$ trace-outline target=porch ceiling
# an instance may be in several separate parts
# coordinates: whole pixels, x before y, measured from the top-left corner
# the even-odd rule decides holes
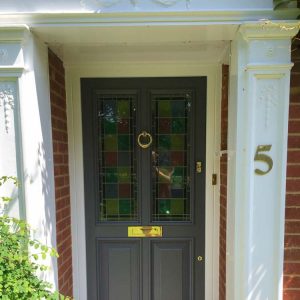
[[[123,61],[127,62],[140,61],[181,61],[195,61],[209,63],[218,61],[224,54],[228,41],[232,40],[238,27],[237,24],[220,24],[216,25],[167,25],[153,26],[147,25],[141,26],[107,26],[103,27],[93,26],[61,26],[37,27],[31,29],[39,38],[45,42],[68,64],[84,62],[96,62]]]

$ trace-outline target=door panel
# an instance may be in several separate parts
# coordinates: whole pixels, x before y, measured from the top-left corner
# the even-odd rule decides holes
[[[204,300],[204,263],[196,260],[197,256],[204,256],[205,208],[205,149],[206,77],[193,78],[90,79],[82,79],[82,102],[83,142],[85,181],[85,196],[88,296],[88,300]],[[146,237],[128,237],[128,226],[161,226],[163,234],[160,238]],[[202,162],[202,172],[196,173],[196,162]]]
[[[166,241],[162,240],[152,241],[152,255],[151,259],[152,271],[152,290],[153,300],[180,300],[191,299],[192,292],[191,289],[191,273],[190,275],[191,267],[191,240],[170,240]]]
[[[98,240],[97,250],[99,277],[102,278],[99,288],[100,299],[117,300],[139,300],[140,284],[139,277],[140,279],[140,242],[136,240],[135,241],[121,240]]]

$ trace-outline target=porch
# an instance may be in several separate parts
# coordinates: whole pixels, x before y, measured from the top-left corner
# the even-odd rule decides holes
[[[1,27],[0,71],[2,91],[12,90],[19,107],[14,112],[15,124],[11,133],[21,146],[11,143],[9,147],[22,155],[23,165],[10,165],[5,169],[20,170],[27,199],[41,197],[43,203],[35,203],[39,209],[32,211],[30,202],[24,201],[26,219],[40,230],[40,237],[58,248],[60,258],[52,263],[53,268],[47,277],[65,294],[74,295],[75,299],[87,299],[86,231],[84,175],[81,78],[110,78],[207,77],[206,110],[205,169],[205,239],[204,270],[205,299],[282,299],[297,299],[299,269],[297,232],[299,197],[299,116],[298,65],[291,83],[290,118],[288,114],[290,85],[289,77],[291,68],[290,51],[291,40],[299,29],[299,23],[286,21],[246,21],[225,13],[215,18],[199,13],[184,14],[174,13],[170,16],[158,14],[110,16],[103,19],[96,16],[66,15],[63,22],[58,23],[58,16],[35,17],[29,27],[20,25]],[[2,134],[1,143],[12,138]],[[293,54],[298,64],[298,48]],[[290,156],[286,165],[286,153]],[[16,134],[18,125],[22,130]],[[284,269],[284,247],[286,252]],[[288,164],[287,180],[285,173]],[[287,198],[285,191],[287,181]]]

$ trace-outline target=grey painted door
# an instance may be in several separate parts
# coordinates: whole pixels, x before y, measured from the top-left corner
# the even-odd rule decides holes
[[[206,77],[192,78],[150,78],[128,79],[81,79],[82,95],[83,144],[84,162],[85,198],[88,300],[204,300],[204,263],[205,221],[205,167]],[[128,237],[128,226],[162,226],[162,236]]]

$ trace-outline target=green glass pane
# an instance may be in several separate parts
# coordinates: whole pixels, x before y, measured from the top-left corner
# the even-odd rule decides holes
[[[131,173],[130,168],[123,167],[119,167],[121,168],[118,168],[118,179],[120,183],[130,183],[131,181]]]
[[[185,119],[183,118],[177,118],[172,120],[172,133],[185,133],[186,130],[185,125]]]
[[[171,202],[171,214],[174,215],[178,215],[183,214],[185,213],[184,208],[184,199],[172,199]]]
[[[171,117],[172,114],[171,109],[171,105],[170,101],[166,100],[160,100],[162,101],[158,101],[158,116],[161,117]]]
[[[128,135],[119,135],[118,138],[118,150],[121,151],[126,151],[130,149],[130,136]]]
[[[171,138],[171,150],[184,150],[185,146],[185,136],[183,135],[172,135]]]
[[[174,170],[173,177],[179,176],[183,177],[181,176],[184,176],[184,167],[175,167]]]
[[[171,140],[170,135],[160,135],[159,137],[158,144],[160,149],[162,149],[169,150],[171,145]]]
[[[119,201],[116,199],[108,199],[104,202],[106,202],[106,214],[111,216],[114,215],[118,215],[119,213]]]
[[[105,171],[105,182],[108,183],[117,183],[118,181],[118,177],[117,168],[107,168]]]
[[[104,126],[104,133],[107,134],[116,134],[117,132],[117,127],[115,122],[114,121],[104,120],[103,124]]]
[[[131,212],[131,201],[128,199],[121,199],[119,202],[119,208],[120,214],[124,214],[129,215]]]
[[[174,170],[174,172],[172,176],[172,188],[177,189],[175,188],[179,189],[183,187],[184,181],[184,168],[180,167],[175,167]]]
[[[169,199],[167,200],[159,200],[159,214],[165,214],[169,215],[170,213],[170,201]]]
[[[128,118],[130,115],[130,104],[128,100],[121,100],[117,102],[118,112],[118,116],[122,118]]]
[[[117,137],[116,135],[105,135],[103,140],[104,146],[104,150],[107,151],[117,151],[118,146],[118,142]]]

